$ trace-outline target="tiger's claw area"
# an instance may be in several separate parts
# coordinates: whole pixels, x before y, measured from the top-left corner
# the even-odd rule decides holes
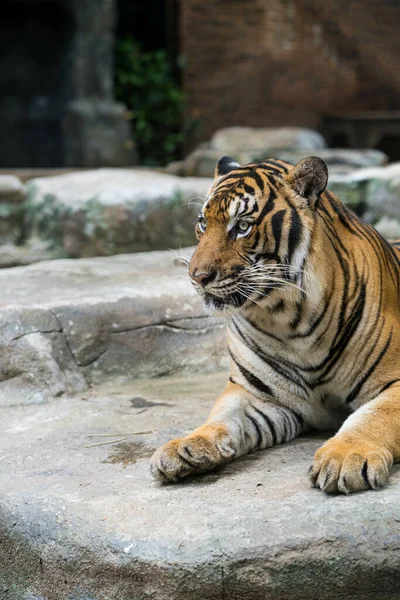
[[[320,489],[328,494],[340,493],[347,494],[363,491],[369,489],[377,490],[386,484],[393,462],[393,458],[390,452],[386,449],[367,442],[352,443],[340,440],[340,436],[330,439],[316,452],[313,463],[309,471],[309,476],[313,486]]]
[[[234,451],[224,427],[204,426],[201,431],[193,433],[187,436],[170,441],[155,452],[151,460],[151,472],[154,479],[162,483],[173,482],[190,475],[210,470],[228,461],[234,456]]]

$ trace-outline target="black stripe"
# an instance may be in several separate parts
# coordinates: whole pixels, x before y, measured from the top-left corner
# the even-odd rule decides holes
[[[258,448],[262,448],[262,433],[258,423],[247,411],[244,411],[245,417],[249,420],[250,420],[253,425],[257,435],[257,443],[256,447]]]
[[[258,217],[255,224],[260,225],[263,221],[266,215],[267,214],[272,210],[274,206],[274,202],[277,197],[277,195],[274,190],[270,187],[269,190],[270,191],[268,199],[265,204]]]
[[[279,312],[283,312],[285,309],[285,303],[281,298],[277,303],[277,304],[271,307],[270,306],[269,312],[270,310],[271,314]]]
[[[253,406],[253,409],[264,419],[268,426],[269,427],[272,441],[272,445],[277,445],[277,434],[275,426],[272,420],[265,413]]]
[[[242,332],[233,318],[230,322],[246,345],[261,359],[276,372],[286,379],[299,387],[306,394],[310,393],[306,386],[308,384],[298,371],[292,371],[296,367],[281,357],[279,361],[274,359],[263,351],[257,343]]]
[[[327,313],[332,299],[335,285],[333,285],[328,298],[324,304],[322,309],[320,313],[309,326],[307,330],[303,333],[293,334],[289,336],[291,339],[298,338],[305,338],[311,336],[315,331],[318,327]],[[317,342],[319,338],[315,342]]]
[[[253,243],[252,242],[251,250],[254,250],[257,246],[259,242],[260,237],[260,233],[258,228],[256,231],[256,232]]]
[[[291,217],[289,234],[288,239],[288,259],[289,263],[291,263],[293,255],[300,241],[303,228],[302,222],[296,209],[293,206],[291,209]]]
[[[261,176],[257,171],[258,170],[254,169],[251,174],[251,175],[254,179],[260,190],[263,194],[264,188],[264,182]]]
[[[379,392],[378,395],[385,391],[386,390],[394,384],[400,381],[400,380],[396,379],[397,380],[393,380],[384,385]]]
[[[244,182],[243,184],[243,188],[248,195],[254,196],[255,193],[255,189],[251,186]]]
[[[303,306],[304,299],[302,299],[302,301],[296,303],[296,313],[294,318],[290,323],[290,325],[291,329],[295,330],[299,324],[301,320],[302,316]]]
[[[287,173],[289,169],[284,165],[272,159],[268,159],[263,161],[262,162],[263,167],[265,165],[269,166],[276,167],[279,169],[281,169],[280,173]]]
[[[257,377],[251,373],[237,361],[238,360],[231,355],[232,357],[244,378],[255,388],[263,394],[267,394],[273,397],[274,395],[271,388]]]
[[[272,232],[275,242],[275,247],[273,253],[278,254],[279,249],[281,241],[281,237],[283,225],[284,217],[286,213],[286,209],[283,209],[278,211],[272,216],[271,221]]]
[[[362,379],[361,379],[353,390],[346,399],[346,403],[352,402],[356,397],[364,384],[379,364],[387,350],[390,344],[392,336],[392,330],[384,347],[379,354],[377,358],[368,370]]]
[[[294,417],[297,421],[298,427],[300,433],[304,428],[304,419],[302,415],[296,411],[292,409],[287,409],[292,413]]]

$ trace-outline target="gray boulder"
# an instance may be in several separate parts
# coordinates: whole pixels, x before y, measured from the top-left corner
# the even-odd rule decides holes
[[[376,224],[383,218],[400,220],[400,163],[392,163],[387,166],[358,169],[349,174],[332,174],[329,180],[329,186],[341,199],[352,207],[370,223]]]
[[[232,155],[242,165],[268,158],[278,158],[286,161],[294,165],[311,154],[322,158],[328,166],[331,173],[348,173],[358,168],[380,166],[386,164],[388,160],[387,156],[382,152],[370,149],[362,150],[319,148],[313,149],[276,149],[270,148],[264,154],[258,150],[245,150],[241,149]],[[220,150],[208,148],[197,148],[186,157],[183,161],[172,163],[165,168],[167,172],[175,175],[197,177],[213,177],[216,164],[223,154]]]
[[[209,148],[220,152],[221,156],[225,154],[232,155],[234,158],[236,154],[247,151],[260,153],[261,157],[272,156],[276,156],[278,151],[287,150],[314,150],[326,147],[326,143],[322,135],[313,130],[309,129],[294,127],[268,128],[231,127],[218,130],[212,137],[210,141]]]
[[[20,238],[22,230],[23,209],[21,205],[26,197],[26,193],[25,188],[17,177],[10,175],[0,175],[0,244],[5,244],[12,243]]]
[[[181,176],[188,176],[213,177],[216,162],[224,155],[229,155],[236,159],[241,165],[271,157],[279,157],[284,152],[304,152],[308,155],[326,147],[325,139],[317,132],[309,129],[292,127],[276,128],[231,127],[218,130],[213,136],[209,142],[202,143],[182,161],[172,163],[165,168],[168,173]]]
[[[331,173],[348,173],[356,169],[369,167],[382,166],[388,162],[388,157],[383,152],[373,149],[357,149],[323,148],[315,151],[312,154],[324,160],[328,167]],[[311,154],[308,150],[297,150],[295,151],[284,151],[279,154],[279,158],[292,164],[296,164],[301,160]]]
[[[0,203],[18,203],[23,202],[26,196],[26,191],[24,186],[18,178],[12,175],[0,175]]]
[[[28,200],[26,205],[25,224],[26,236],[52,242],[54,248],[63,249],[68,256],[81,257],[172,248],[194,243],[194,222],[203,199],[211,184],[209,179],[183,179],[162,173],[145,169],[101,169],[96,170],[31,180],[28,184]]]

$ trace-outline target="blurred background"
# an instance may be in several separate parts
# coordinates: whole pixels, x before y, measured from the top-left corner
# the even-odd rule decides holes
[[[1,266],[31,262],[40,258],[89,256],[175,247],[193,242],[193,214],[199,210],[189,200],[205,196],[216,160],[228,153],[243,162],[274,156],[294,162],[310,154],[319,154],[331,169],[331,189],[388,237],[400,237],[400,132],[400,40],[398,33],[400,6],[397,0],[218,0],[3,0],[0,42],[0,237],[2,248]]]

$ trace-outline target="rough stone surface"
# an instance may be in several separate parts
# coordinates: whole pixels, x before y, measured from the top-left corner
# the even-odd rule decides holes
[[[329,188],[366,220],[374,225],[379,224],[381,234],[391,238],[394,225],[393,220],[400,221],[400,163],[392,163],[383,167],[373,167],[358,169],[350,173],[332,173],[329,178]],[[384,224],[389,224],[388,218],[391,223],[387,228]]]
[[[115,377],[155,376],[190,370],[213,371],[226,365],[224,321],[206,316],[200,299],[190,284],[185,268],[177,260],[174,251],[78,260],[56,260],[0,271],[0,286],[2,290],[0,301],[0,405],[15,404],[39,404],[48,398],[85,389],[92,383]]]
[[[246,151],[261,152],[263,156],[275,156],[270,152],[281,150],[313,150],[326,147],[326,143],[322,135],[315,131],[310,129],[292,127],[270,128],[230,127],[221,129],[215,132],[210,141],[210,148],[218,151],[224,154],[228,154]]]
[[[0,175],[0,244],[7,244],[17,242],[21,235],[23,218],[23,208],[21,205],[26,197],[26,190],[24,186],[18,178],[12,175]]]
[[[323,159],[331,172],[349,172],[360,168],[382,166],[388,162],[388,156],[379,150],[371,149],[358,149],[358,150],[343,148],[323,148],[317,150],[312,154]],[[310,155],[310,151],[299,150],[294,151],[282,151],[278,157],[291,163],[295,164]]]
[[[0,244],[11,244],[17,242],[20,238],[22,234],[24,211],[22,204],[7,202],[1,202],[0,198]]]
[[[64,121],[64,127],[66,146],[66,153],[65,164],[72,167],[77,165],[90,168],[99,166],[120,167],[136,164],[136,155],[132,137],[131,124],[125,117],[127,110],[123,105],[108,101],[77,100],[69,105],[67,114]]]
[[[59,176],[35,179],[28,183],[29,197],[27,203],[25,219],[26,235],[52,241],[55,247],[61,248],[71,257],[82,257],[161,249],[175,248],[195,242],[194,222],[198,212],[198,204],[211,186],[211,180],[203,178],[180,178],[154,171],[137,169],[101,169]]]
[[[23,201],[26,196],[26,192],[25,188],[21,182],[18,178],[12,175],[0,175],[0,203],[6,202],[7,203],[19,203]]]
[[[322,158],[329,167],[330,172],[342,172],[347,173],[359,168],[380,166],[385,164],[388,159],[386,155],[378,150],[367,149],[363,150],[320,148],[321,149],[285,150],[271,150],[275,154],[261,154],[259,150],[249,151],[238,150],[233,156],[241,165],[267,158],[276,157],[284,160],[294,165],[311,154]],[[200,147],[193,151],[182,161],[172,163],[166,167],[167,173],[183,176],[213,177],[215,166],[222,155],[221,151]]]
[[[150,479],[148,463],[154,449],[171,438],[193,429],[204,420],[217,394],[223,389],[226,374],[134,381],[122,387],[111,383],[74,397],[66,397],[38,406],[2,408],[0,512],[0,597],[9,600],[144,600],[152,597],[158,600],[334,600],[341,599],[356,600],[397,599],[400,582],[400,472],[396,466],[386,489],[349,496],[327,496],[309,486],[306,473],[316,449],[327,436],[305,437],[286,445],[244,457],[221,470],[175,485],[159,487]],[[106,445],[85,447],[103,441],[113,442]]]
[[[52,249],[50,244],[46,242],[32,239],[30,244],[19,245],[12,243],[0,244],[0,268],[6,268],[31,264],[36,262],[58,258],[65,258],[65,254],[60,249],[56,250]]]

